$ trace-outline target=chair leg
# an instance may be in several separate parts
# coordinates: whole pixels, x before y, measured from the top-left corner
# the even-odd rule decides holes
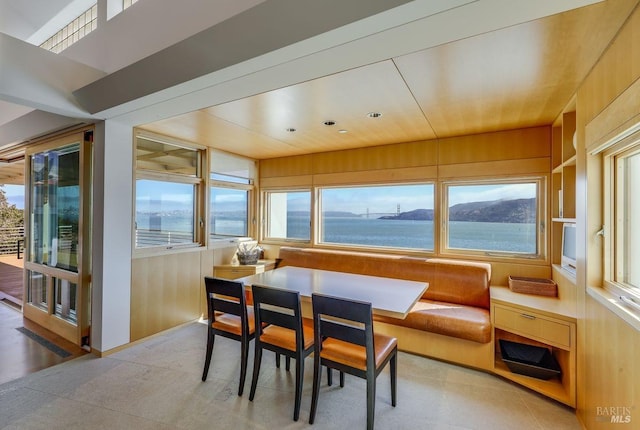
[[[248,357],[249,343],[247,339],[243,338],[241,341],[241,367],[240,378],[239,383],[238,396],[242,396],[247,371]]]
[[[345,380],[345,376],[344,372],[340,371],[340,387],[343,388],[344,386]]]
[[[375,407],[375,403],[376,387],[375,375],[372,377],[367,377],[367,430],[373,430],[374,426]]]
[[[276,353],[276,368],[280,368],[280,354],[278,353]]]
[[[304,358],[300,355],[296,357],[296,386],[294,412],[293,420],[298,422],[300,409],[304,370]]]
[[[320,359],[318,355],[314,353],[314,371],[313,382],[312,397],[310,411],[309,420],[309,424],[313,424],[315,417],[317,406],[319,394],[319,390],[321,375],[321,371],[322,367],[320,363]],[[329,385],[331,385],[331,368],[327,367],[328,375]]]
[[[332,386],[332,369],[329,367],[327,367],[327,382],[328,386]]]
[[[210,364],[215,338],[215,336],[211,330],[212,329],[208,329],[207,340],[207,345],[205,363],[203,372],[202,377],[202,381],[206,381]]]
[[[397,354],[394,352],[390,360],[390,364],[391,386],[392,406],[394,407],[396,406],[397,386]]]
[[[257,340],[256,343],[254,362],[252,381],[250,392],[249,401],[253,401],[257,384],[259,374],[262,355],[262,348],[259,346]]]
[[[290,371],[290,364],[291,358],[288,356],[285,357],[286,365],[286,371]]]

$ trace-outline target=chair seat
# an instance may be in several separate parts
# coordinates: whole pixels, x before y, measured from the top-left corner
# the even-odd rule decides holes
[[[269,325],[263,329],[263,333],[260,337],[261,342],[273,345],[292,351],[296,351],[296,345],[295,330],[293,330],[274,325]],[[313,345],[314,339],[313,320],[304,318],[302,319],[303,327],[303,333],[304,349],[310,348]]]
[[[242,335],[241,319],[239,316],[225,313],[216,314],[215,320],[212,324],[213,329],[224,331],[240,336]],[[247,310],[249,334],[253,334],[255,331],[255,324],[253,312],[253,308],[248,305]]]
[[[321,357],[344,365],[362,370],[366,370],[366,351],[364,346],[361,346],[333,338],[327,338],[322,344]],[[394,349],[397,345],[397,339],[389,336],[374,333],[375,357],[375,366],[379,367],[384,360]]]

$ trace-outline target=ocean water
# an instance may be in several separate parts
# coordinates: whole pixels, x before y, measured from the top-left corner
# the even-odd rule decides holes
[[[329,243],[429,250],[434,250],[434,221],[392,220],[347,217],[324,218],[321,242]],[[449,225],[449,248],[531,254],[536,253],[536,224],[509,223],[452,222]],[[287,237],[294,239],[310,239],[310,217],[290,216],[287,221]],[[162,232],[187,233],[192,232],[192,220],[179,217],[164,217],[161,226]],[[219,220],[218,228],[232,232],[237,231],[239,235],[246,228],[242,220]],[[138,231],[149,230],[151,224],[148,217],[136,217]],[[183,240],[190,241],[188,235]]]
[[[322,228],[322,242],[328,243],[351,244],[433,250],[434,225],[432,221],[394,220],[355,218],[325,218]],[[452,222],[449,225],[449,248],[476,250],[536,254],[536,224],[508,223]],[[303,217],[296,219],[292,216],[288,220],[288,237],[293,238],[309,238],[310,232],[309,220]]]

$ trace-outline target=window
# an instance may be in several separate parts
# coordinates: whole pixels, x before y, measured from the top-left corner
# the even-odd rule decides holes
[[[195,243],[196,240],[194,227],[196,188],[193,184],[174,183],[166,181],[140,179],[136,180],[136,218],[135,222],[136,232],[136,247],[140,248],[144,247]]]
[[[615,145],[604,154],[605,166],[605,189],[613,191],[604,195],[610,199],[605,204],[606,211],[605,228],[606,252],[611,256],[604,261],[609,261],[610,266],[605,268],[605,283],[610,287],[619,288],[637,297],[635,302],[640,303],[640,269],[637,263],[637,257],[640,253],[640,201],[636,198],[638,189],[640,189],[640,141],[637,133]],[[620,290],[616,292],[623,294]]]
[[[212,175],[212,181],[215,177],[218,181],[212,183],[210,190],[210,238],[213,239],[230,236],[237,237],[243,237],[248,236],[248,214],[249,192],[249,188],[234,188],[235,183],[244,181],[237,180],[240,178],[226,177],[221,177],[221,175]],[[249,186],[249,181],[245,179],[245,186]],[[220,179],[226,179],[228,182],[220,181]]]
[[[138,136],[136,143],[136,189],[135,212],[135,248],[161,247],[170,248],[179,245],[193,245],[199,242],[198,228],[201,217],[198,209],[199,193],[201,181],[200,172],[201,150],[174,143],[169,143],[145,136]]]
[[[97,3],[94,3],[91,7],[82,13],[39,46],[43,48],[55,53],[61,52],[97,28]]]
[[[303,191],[273,191],[265,193],[266,219],[265,238],[273,240],[309,241],[311,238],[311,192],[307,190]]]
[[[543,235],[538,233],[542,211],[540,202],[545,200],[540,196],[544,189],[542,177],[533,179],[503,182],[465,183],[453,183],[445,184],[446,208],[446,251],[458,253],[478,253],[528,257],[541,255]]]
[[[246,237],[253,234],[250,222],[252,218],[252,200],[256,170],[255,160],[218,150],[211,149],[210,200],[209,236],[211,240],[223,239],[231,237]]]
[[[434,184],[412,184],[406,185],[372,186],[320,188],[320,230],[319,243],[375,247],[404,248],[427,250],[434,250]]]
[[[72,144],[63,147],[37,153],[31,156],[30,199],[32,232],[30,236],[29,261],[35,263],[62,269],[78,273],[78,257],[80,206],[80,144]]]

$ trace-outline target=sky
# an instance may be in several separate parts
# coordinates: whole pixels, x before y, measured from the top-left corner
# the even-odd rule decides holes
[[[382,187],[325,188],[323,196],[324,209],[334,211],[346,211],[356,213],[366,213],[367,208],[372,212],[384,212],[395,213],[398,203],[402,212],[418,209],[433,209],[433,185],[421,185],[390,186]],[[450,187],[449,204],[452,206],[459,203],[505,199],[528,198],[536,197],[536,185],[532,183],[522,184],[473,185]],[[145,196],[162,194],[162,198],[171,207],[170,201],[174,202],[176,208],[189,203],[192,196],[188,193],[184,194],[184,184],[176,185],[164,182],[148,181],[138,181],[138,194],[142,201],[146,200]],[[24,186],[18,185],[3,185],[2,187],[10,204],[15,204],[17,208],[24,209]],[[295,199],[289,199],[289,210],[309,210],[309,200],[306,194],[304,199],[296,204]],[[234,200],[238,195],[227,197]],[[221,194],[220,198],[225,199]],[[162,191],[157,190],[162,187]]]
[[[14,204],[19,209],[24,209],[24,186],[20,185],[10,185],[1,185],[0,186],[5,192],[5,194],[8,200],[9,204]]]

